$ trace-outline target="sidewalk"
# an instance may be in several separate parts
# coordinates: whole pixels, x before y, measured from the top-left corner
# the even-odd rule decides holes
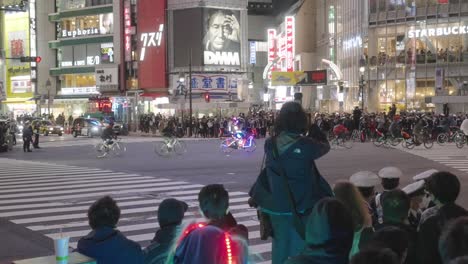
[[[54,254],[54,246],[52,240],[42,235],[29,230],[19,225],[16,225],[4,219],[0,218],[0,243],[3,247],[0,247],[0,264],[11,264],[13,260],[18,260],[31,258],[52,255]]]

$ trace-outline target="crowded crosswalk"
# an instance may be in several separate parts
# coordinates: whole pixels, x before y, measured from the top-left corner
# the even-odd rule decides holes
[[[90,231],[87,218],[87,211],[89,207],[96,199],[105,195],[110,195],[116,200],[122,210],[118,228],[129,238],[140,243],[143,247],[147,246],[152,239],[158,226],[156,216],[159,203],[166,198],[171,197],[186,201],[189,205],[189,210],[186,214],[187,221],[196,220],[201,218],[198,207],[197,195],[202,185],[186,182],[99,169],[0,158],[0,217],[52,238],[63,235],[70,237],[70,246],[74,249],[79,238],[85,235]],[[260,235],[256,212],[247,205],[248,194],[234,191],[230,193],[230,209],[238,221],[249,228],[250,252],[261,263],[270,263],[271,243],[259,239]]]

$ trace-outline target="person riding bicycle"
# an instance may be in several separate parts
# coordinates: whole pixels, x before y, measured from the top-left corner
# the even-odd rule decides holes
[[[334,126],[333,131],[334,134],[336,138],[343,138],[347,134],[349,130],[344,126],[343,121],[344,120],[339,120],[337,125]]]
[[[424,128],[428,125],[425,119],[425,115],[420,116],[422,117],[416,117],[415,124],[413,129],[414,141],[416,145],[420,145],[423,142],[424,138]]]
[[[393,119],[393,120],[389,127],[389,131],[391,135],[393,138],[397,138],[401,136],[400,135],[402,128],[399,116],[395,116]]]
[[[107,150],[113,143],[113,139],[117,138],[113,130],[113,128],[114,124],[111,122],[103,131],[101,135],[101,138],[104,142],[104,144],[103,144],[106,149]]]

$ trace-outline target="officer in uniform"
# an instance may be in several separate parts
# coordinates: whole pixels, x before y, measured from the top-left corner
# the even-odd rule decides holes
[[[380,224],[383,224],[383,210],[381,201],[384,195],[385,197],[385,193],[398,188],[400,179],[403,175],[402,171],[395,167],[385,167],[378,172],[378,176],[379,176],[381,180],[381,184],[383,188],[383,193],[378,193],[375,197],[371,202],[371,207],[373,211],[373,223],[374,227]]]
[[[424,194],[423,199],[421,205],[422,213],[420,218],[419,225],[425,221],[425,220],[434,215],[437,213],[438,209],[433,202],[428,194],[423,190]],[[426,182],[433,174],[438,172],[438,171],[434,169],[430,169],[430,170],[425,171],[413,177],[414,182],[415,181],[423,181],[425,185]]]
[[[424,180],[420,180],[410,184],[406,186],[402,189],[410,198],[410,208],[408,216],[408,220],[410,225],[415,229],[418,227],[421,217],[422,213],[425,208],[422,207],[424,206],[423,202],[425,194],[424,189],[425,184]]]
[[[351,183],[355,185],[363,196],[366,202],[366,204],[369,210],[369,212],[372,216],[373,212],[372,209],[370,205],[371,201],[374,199],[375,195],[375,186],[379,183],[379,179],[377,175],[373,172],[369,171],[361,171],[354,173],[349,179]]]

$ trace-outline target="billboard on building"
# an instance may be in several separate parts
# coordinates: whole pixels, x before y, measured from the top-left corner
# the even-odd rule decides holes
[[[202,54],[203,46],[202,42],[203,36],[203,8],[191,8],[189,9],[175,10],[173,13],[173,36],[174,64],[175,67],[188,67],[191,56],[192,66],[203,66]]]
[[[204,16],[203,25],[204,29],[203,46],[203,57],[204,65],[235,66],[240,66],[241,58],[241,44],[240,11],[236,10],[216,9],[208,8],[204,10]]]
[[[138,81],[140,89],[148,89],[167,88],[166,65],[166,35],[165,31],[166,25],[166,19],[165,14],[167,6],[166,0],[139,0],[137,8],[138,8],[138,41],[139,67]]]

